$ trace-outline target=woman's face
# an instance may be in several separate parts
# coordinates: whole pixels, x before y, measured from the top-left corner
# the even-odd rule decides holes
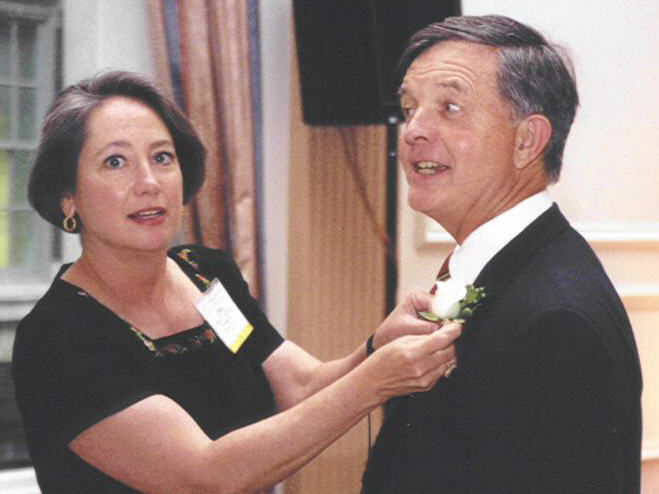
[[[161,118],[148,106],[138,100],[117,96],[105,100],[91,113],[86,126],[86,138],[80,154],[77,172],[77,184],[75,192],[62,200],[62,208],[65,216],[77,212],[83,223],[83,245],[85,249],[98,246],[119,250],[162,250],[168,248],[179,230],[182,207],[182,176],[171,135]]]

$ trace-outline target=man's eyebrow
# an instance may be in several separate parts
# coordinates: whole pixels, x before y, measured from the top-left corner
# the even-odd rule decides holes
[[[467,88],[457,80],[453,79],[454,80],[441,81],[436,84],[436,86],[443,88],[452,89],[456,91],[461,93],[466,92]]]
[[[458,80],[452,79],[454,80],[441,81],[436,83],[435,86],[439,88],[446,89],[450,89],[458,92],[463,93],[467,92],[467,87]],[[399,99],[407,93],[406,89],[401,85],[397,90],[397,95]]]

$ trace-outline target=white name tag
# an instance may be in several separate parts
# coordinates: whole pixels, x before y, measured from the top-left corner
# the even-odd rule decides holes
[[[209,323],[223,342],[233,353],[237,353],[240,348],[253,331],[253,327],[242,313],[218,279],[214,279],[203,295],[195,304],[197,309],[208,323]]]

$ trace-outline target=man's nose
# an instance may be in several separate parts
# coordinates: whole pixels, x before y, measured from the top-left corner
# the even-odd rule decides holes
[[[406,143],[411,145],[421,140],[427,141],[431,139],[433,128],[432,124],[424,113],[425,112],[418,111],[406,122],[403,134],[403,136]]]

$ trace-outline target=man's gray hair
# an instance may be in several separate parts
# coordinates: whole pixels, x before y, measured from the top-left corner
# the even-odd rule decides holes
[[[514,20],[503,16],[490,15],[486,16],[472,16],[450,17],[439,23],[432,24],[418,31],[411,39],[401,58],[399,69],[402,77],[415,59],[428,48],[442,41],[464,41],[498,47],[499,63],[497,76],[499,89],[504,99],[511,104],[513,119],[518,120],[533,114],[542,114],[551,122],[552,134],[544,156],[546,173],[552,182],[556,182],[560,174],[565,143],[579,103],[574,70],[570,59],[563,49],[551,43],[536,30]]]

